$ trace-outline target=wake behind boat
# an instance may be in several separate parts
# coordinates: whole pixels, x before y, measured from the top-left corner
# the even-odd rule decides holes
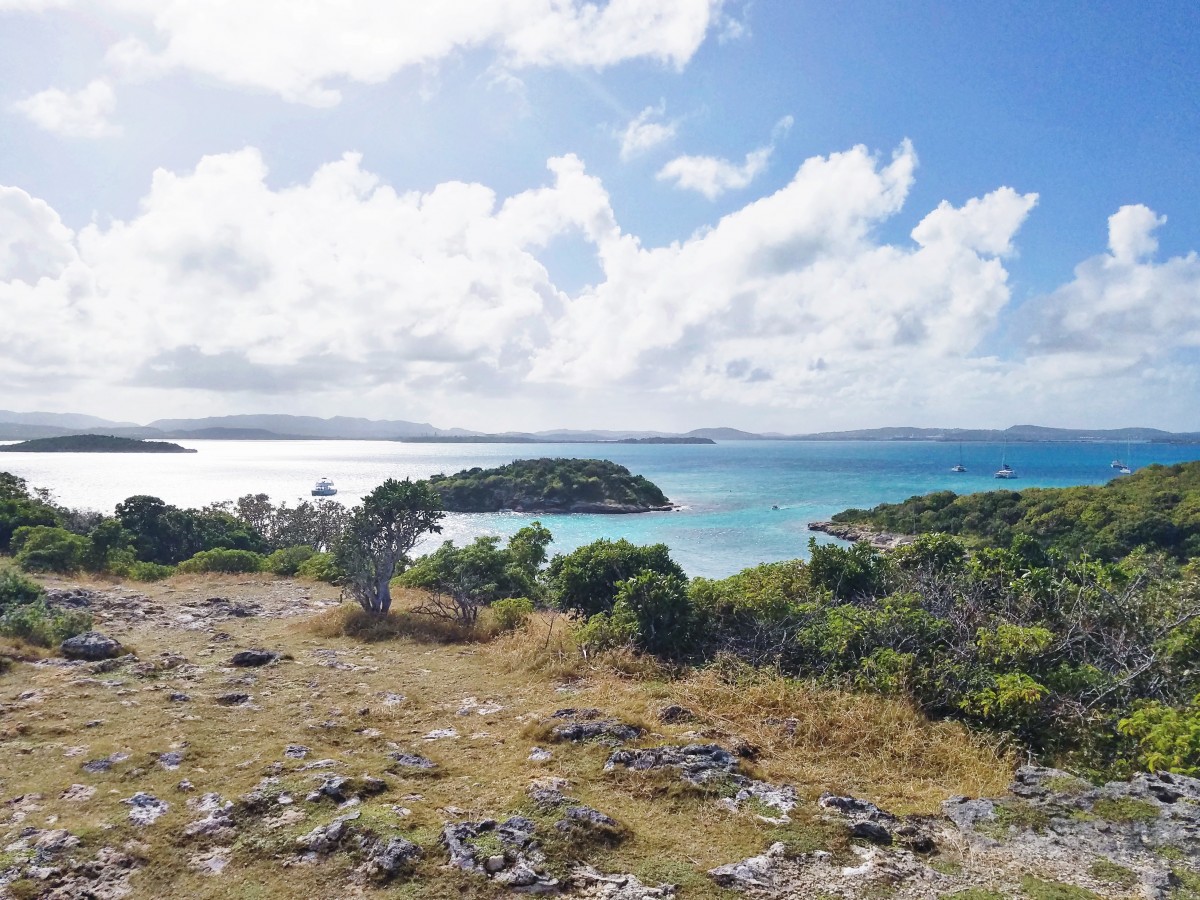
[[[321,497],[337,495],[337,490],[332,481],[327,478],[321,478],[316,483],[310,495]]]

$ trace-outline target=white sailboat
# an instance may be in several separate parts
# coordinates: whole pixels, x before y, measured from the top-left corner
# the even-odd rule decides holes
[[[960,441],[959,446],[959,460],[957,464],[949,470],[956,473],[962,473],[967,471],[967,469],[963,463],[962,454],[962,445]]]
[[[1002,454],[1002,463],[1000,467],[994,474],[994,478],[1001,479],[1013,479],[1017,478],[1017,474],[1013,468],[1006,463],[1006,443]]]

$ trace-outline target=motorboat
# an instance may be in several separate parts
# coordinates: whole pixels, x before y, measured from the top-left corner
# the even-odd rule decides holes
[[[1110,464],[1111,468],[1119,470],[1128,468],[1124,462],[1119,459],[1114,459]]]
[[[337,490],[332,481],[327,478],[321,478],[316,483],[311,492],[311,495],[320,497],[333,496],[337,494]]]

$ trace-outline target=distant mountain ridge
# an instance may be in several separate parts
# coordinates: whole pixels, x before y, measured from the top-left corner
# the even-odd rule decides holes
[[[23,440],[79,434],[102,434],[139,439],[242,440],[417,440],[431,443],[442,437],[491,443],[609,442],[636,439],[668,439],[693,438],[720,441],[746,440],[801,441],[922,441],[975,443],[1083,441],[1108,442],[1200,443],[1200,432],[1171,432],[1154,428],[1072,429],[1024,424],[1002,429],[929,428],[899,426],[802,434],[756,433],[728,427],[704,427],[681,433],[667,431],[554,429],[535,432],[511,431],[490,433],[460,428],[439,429],[430,423],[337,416],[329,418],[275,414],[249,414],[194,418],[164,418],[142,425],[71,413],[19,412],[0,410],[0,440]]]

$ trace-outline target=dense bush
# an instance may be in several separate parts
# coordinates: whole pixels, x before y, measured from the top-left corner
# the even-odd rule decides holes
[[[78,571],[90,557],[93,544],[86,538],[58,527],[40,526],[22,526],[14,532],[11,543],[17,564],[28,571],[70,573]]]
[[[496,627],[499,631],[514,631],[523,628],[534,611],[534,604],[530,599],[522,597],[505,598],[495,601],[490,607]]]
[[[492,536],[481,537],[466,546],[460,547],[447,540],[435,551],[416,560],[399,578],[400,585],[465,597],[476,603],[486,605],[503,598],[526,597],[540,597],[542,590],[538,579],[540,563],[545,559],[547,546],[552,539],[549,531],[536,521],[512,536],[505,547],[500,547],[500,539]]]
[[[189,559],[182,562],[176,567],[179,572],[191,574],[198,573],[249,573],[262,571],[264,559],[260,554],[244,550],[214,549],[200,552]]]
[[[56,646],[64,640],[90,630],[92,626],[92,617],[85,612],[73,610],[65,611],[50,607],[42,598],[30,602],[10,607],[0,617],[0,634],[22,640],[32,644],[47,647]]]
[[[686,580],[679,576],[644,569],[629,579],[618,584],[616,599],[611,615],[616,622],[633,622],[632,643],[639,649],[665,657],[674,657],[684,655],[692,650],[700,622],[688,594]]]
[[[1200,691],[1200,589],[1195,578],[1152,554],[1134,554],[1118,564],[1066,557],[1046,550],[1030,538],[1016,537],[1008,548],[983,548],[970,555],[956,539],[934,534],[888,556],[865,545],[823,555],[819,577],[815,565],[773,564],[721,581],[696,580],[690,591],[696,613],[704,622],[703,657],[731,651],[755,663],[775,666],[790,674],[911,697],[929,714],[955,717],[1016,734],[1035,749],[1103,767],[1118,764],[1129,747],[1116,737],[1116,724],[1124,718],[1126,739],[1134,737],[1166,759],[1163,734],[1188,733],[1176,711]],[[837,590],[850,581],[854,590]]]
[[[167,504],[155,497],[140,495],[128,498],[116,507],[117,518],[124,529],[132,536],[137,559],[167,565],[177,564],[207,550],[226,549],[259,552],[268,549],[264,538],[248,525],[217,505],[203,509],[181,509]]]
[[[10,551],[13,533],[21,527],[44,526],[61,526],[61,515],[49,502],[48,495],[31,493],[25,480],[6,472],[0,472],[0,551]]]
[[[317,552],[309,545],[300,545],[281,549],[275,551],[265,558],[263,565],[264,570],[280,576],[295,576],[303,564],[314,556]]]
[[[176,574],[176,567],[147,562],[135,561],[113,572],[134,581],[147,582],[154,582],[163,580]]]
[[[343,574],[337,563],[335,555],[327,552],[318,552],[301,564],[298,568],[296,573],[297,577],[318,581],[337,583]]]
[[[0,571],[0,612],[5,611],[14,606],[31,603],[43,595],[43,591],[40,585],[15,570],[6,568]]]
[[[1150,465],[1129,476],[1117,478],[1105,485],[1014,491],[1002,490],[959,496],[948,490],[914,497],[897,504],[883,504],[870,510],[851,509],[833,516],[836,522],[871,524],[888,530],[906,533],[948,533],[988,544],[1008,545],[1016,535],[1033,537],[1043,547],[1059,549],[1071,556],[1086,555],[1114,562],[1141,546],[1166,552],[1179,561],[1200,556],[1200,461],[1168,466]]]
[[[670,557],[666,544],[637,546],[624,539],[614,541],[600,539],[564,555],[557,555],[551,562],[546,574],[554,601],[563,609],[589,618],[597,614],[611,612],[616,602],[619,583],[645,572],[685,579],[683,571]]]

